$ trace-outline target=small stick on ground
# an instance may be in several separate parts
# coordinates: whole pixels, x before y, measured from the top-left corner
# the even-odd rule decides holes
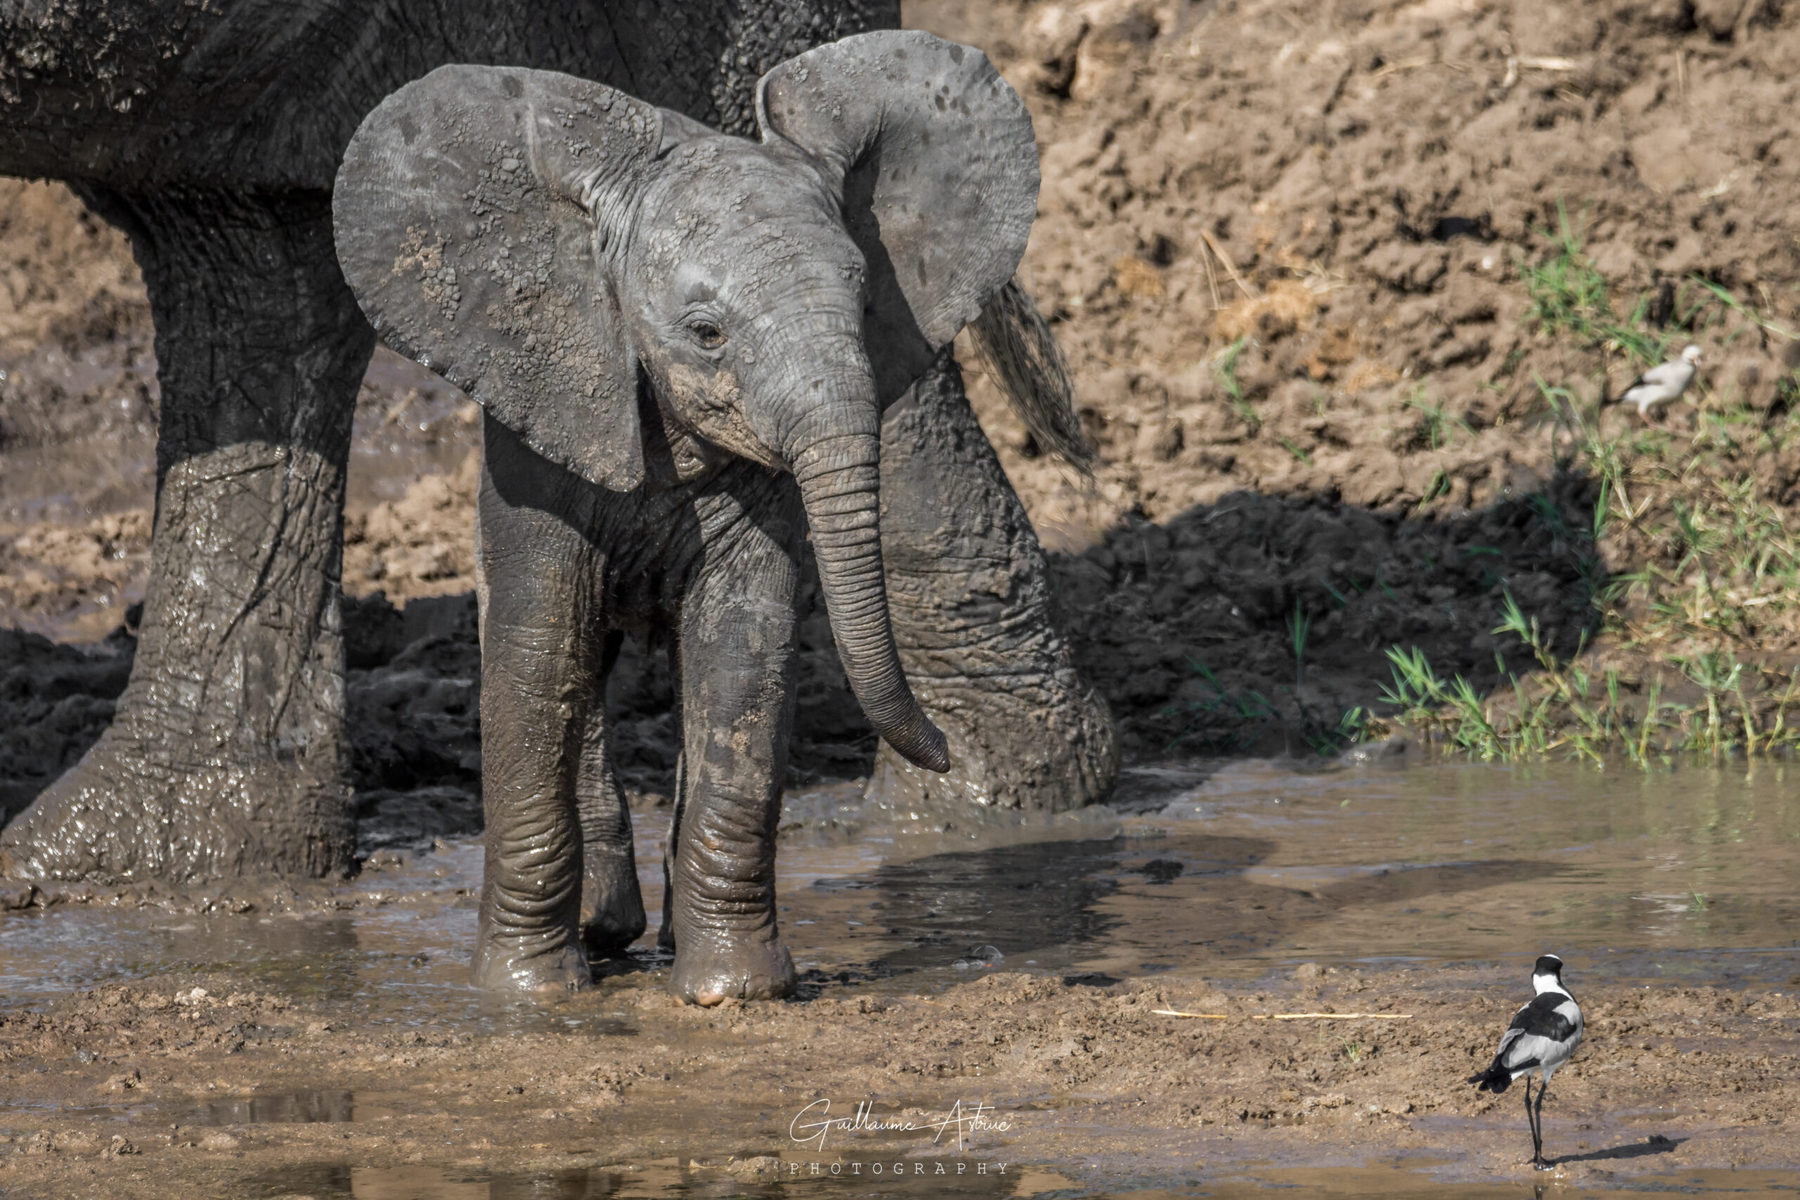
[[[1242,278],[1231,259],[1210,233],[1203,229],[1199,232],[1206,245],[1217,258],[1229,276],[1247,298],[1255,298],[1257,294]]]
[[[1501,85],[1502,90],[1510,90],[1518,81],[1523,70],[1539,70],[1555,72],[1566,72],[1578,69],[1581,64],[1576,60],[1558,56],[1513,55],[1506,60],[1506,74]]]
[[[1251,1020],[1294,1020],[1307,1019],[1340,1020],[1360,1019],[1393,1020],[1412,1019],[1413,1013],[1383,1013],[1357,1012],[1355,1013],[1299,1013],[1260,1015],[1251,1015]]]
[[[1221,306],[1212,259],[1212,254],[1208,246],[1203,245],[1202,261],[1206,274],[1212,308],[1216,312]]]
[[[1366,1012],[1340,1013],[1309,1012],[1305,1013],[1266,1014],[1249,1014],[1244,1020],[1339,1020],[1362,1019],[1391,1020],[1412,1019],[1413,1014],[1376,1013]],[[1232,1014],[1198,1013],[1175,1010],[1153,1010],[1153,1014],[1184,1018],[1223,1020],[1232,1019]]]

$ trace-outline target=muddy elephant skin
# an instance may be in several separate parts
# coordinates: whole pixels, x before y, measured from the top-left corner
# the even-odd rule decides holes
[[[948,744],[910,692],[889,623],[881,540],[881,418],[1013,276],[1036,213],[1037,152],[1025,106],[978,51],[915,32],[867,33],[814,49],[770,71],[756,89],[760,142],[727,135],[598,83],[543,71],[453,65],[402,89],[373,112],[349,144],[335,194],[338,253],[350,285],[382,338],[459,385],[485,407],[485,468],[479,500],[487,860],[474,976],[485,987],[539,989],[585,985],[589,951],[628,943],[645,928],[623,799],[607,765],[600,710],[605,635],[620,624],[658,618],[675,624],[683,741],[664,933],[675,943],[674,990],[699,1003],[785,994],[794,976],[774,920],[774,841],[790,726],[802,543],[809,530],[831,628],[853,692],[889,748],[926,773],[949,770]]]
[[[443,63],[497,63],[554,70],[617,85],[643,100],[736,133],[756,128],[754,83],[765,71],[811,46],[899,21],[894,0],[690,0],[651,7],[602,4],[356,5],[330,0],[275,5],[0,1],[0,173],[67,179],[95,210],[127,231],[146,281],[156,326],[161,398],[156,518],[137,658],[112,726],[86,757],[0,834],[0,876],[190,880],[255,873],[337,875],[353,868],[355,845],[342,735],[344,684],[338,584],[344,475],[354,397],[374,340],[338,269],[331,238],[330,193],[343,150],[360,120],[385,96]],[[915,520],[907,530],[955,556],[1041,574],[1028,524],[982,441],[969,480],[998,517],[993,529],[950,539]],[[1011,586],[987,598],[1024,627],[1010,671],[1045,684],[1076,725],[1092,710],[1040,603]],[[892,625],[903,659],[928,646],[935,669],[955,682],[991,670],[994,639],[942,633],[899,611]],[[1009,791],[976,779],[980,793],[1026,807],[1065,807],[1097,798],[1086,783]],[[883,475],[960,471],[899,445],[882,460]],[[1022,743],[1021,758],[1046,761],[1063,750]],[[953,751],[965,724],[949,725]]]

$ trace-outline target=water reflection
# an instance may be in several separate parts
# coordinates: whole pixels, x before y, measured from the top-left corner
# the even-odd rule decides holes
[[[1041,958],[1093,943],[1109,935],[1119,918],[1099,910],[1099,902],[1117,890],[1122,845],[1116,840],[1082,840],[931,855],[909,862],[881,866],[866,883],[872,924],[902,945],[877,959],[874,967],[880,975],[965,962]],[[998,948],[1000,955],[982,954],[985,947]]]
[[[45,912],[36,910],[0,917],[0,995],[16,998],[27,993],[71,989],[171,972],[233,972],[252,977],[271,990],[297,997],[342,1001],[355,995],[363,955],[355,919],[349,912],[292,914],[274,916],[214,915],[175,916],[155,910],[121,911],[70,906]]]
[[[1442,863],[1396,864],[1311,873],[1260,869],[1281,846],[1277,839],[1217,836],[1182,827],[1156,843],[1156,857],[1148,862],[1132,839],[1080,840],[941,854],[879,868],[867,879],[816,885],[828,893],[864,894],[876,935],[898,944],[870,964],[876,977],[967,964],[983,943],[998,948],[1005,965],[1061,970],[1098,966],[1096,955],[1122,971],[1151,972],[1244,952],[1279,953],[1313,926],[1369,910],[1443,911],[1453,896],[1552,877],[1562,870],[1557,864],[1510,858]]]
[[[344,1089],[324,1089],[212,1099],[199,1102],[181,1123],[202,1126],[218,1126],[247,1124],[342,1123],[372,1119],[372,1113],[360,1110],[354,1092]]]

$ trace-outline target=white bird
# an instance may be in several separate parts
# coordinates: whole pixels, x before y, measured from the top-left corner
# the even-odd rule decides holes
[[[1542,1156],[1541,1106],[1552,1074],[1571,1057],[1582,1036],[1583,1022],[1580,1007],[1561,981],[1562,960],[1551,953],[1537,958],[1532,976],[1535,998],[1517,1010],[1489,1067],[1468,1079],[1480,1090],[1501,1094],[1521,1075],[1526,1076],[1525,1105],[1534,1145],[1533,1166],[1541,1170],[1552,1166]],[[1535,1113],[1532,1106],[1530,1076],[1535,1072],[1540,1079]]]
[[[1618,398],[1618,402],[1636,404],[1641,418],[1648,418],[1656,407],[1679,398],[1691,384],[1695,376],[1701,353],[1699,346],[1687,345],[1678,359],[1665,362],[1647,370],[1623,391]]]

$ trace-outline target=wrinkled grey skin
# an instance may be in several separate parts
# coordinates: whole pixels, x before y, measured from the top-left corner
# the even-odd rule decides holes
[[[919,33],[865,33],[812,51],[770,72],[758,87],[759,142],[724,135],[596,84],[546,72],[446,66],[384,101],[352,139],[336,189],[337,247],[348,280],[381,336],[463,387],[488,409],[480,513],[486,869],[474,976],[481,986],[536,989],[585,985],[588,947],[606,949],[637,937],[645,923],[631,858],[628,814],[608,770],[599,707],[606,633],[620,624],[659,618],[676,624],[683,744],[668,892],[676,993],[698,1003],[786,994],[795,976],[774,920],[774,840],[790,725],[801,546],[809,528],[828,613],[850,685],[885,743],[915,769],[943,774],[951,764],[945,740],[911,695],[890,630],[881,546],[881,415],[1013,276],[1036,212],[1036,150],[1024,105],[978,52]]]
[[[130,236],[147,284],[156,325],[162,400],[155,529],[138,658],[112,728],[81,762],[0,835],[0,875],[111,880],[153,876],[180,881],[250,873],[333,875],[350,869],[355,845],[342,736],[343,666],[338,593],[343,485],[353,400],[374,339],[340,275],[331,247],[330,191],[343,148],[364,114],[393,90],[443,62],[494,62],[548,68],[614,83],[645,99],[733,131],[754,128],[752,85],[766,69],[811,46],[861,30],[898,24],[894,0],[692,0],[647,8],[498,2],[395,7],[320,0],[274,5],[68,0],[52,5],[0,0],[0,173],[63,178]],[[912,611],[896,608],[893,630],[904,660],[922,644],[952,677],[977,678],[1009,658],[1018,678],[1043,682],[1069,724],[1084,724],[1095,703],[1068,673],[1068,653],[1029,594],[987,596],[1035,632],[1017,645],[915,625]],[[1005,515],[989,530],[911,529],[952,557],[1005,558],[1030,575],[1036,542],[1020,556]],[[1014,790],[977,780],[974,790],[1003,804],[1060,808],[1098,798],[1086,783]],[[1014,514],[1018,504],[1001,479],[999,493],[977,484],[993,511]],[[912,447],[892,446],[882,462],[884,478],[916,461]],[[1054,740],[1019,750],[1032,762],[1062,751]],[[1110,759],[1110,729],[1088,757]],[[953,758],[963,725],[948,723]]]

